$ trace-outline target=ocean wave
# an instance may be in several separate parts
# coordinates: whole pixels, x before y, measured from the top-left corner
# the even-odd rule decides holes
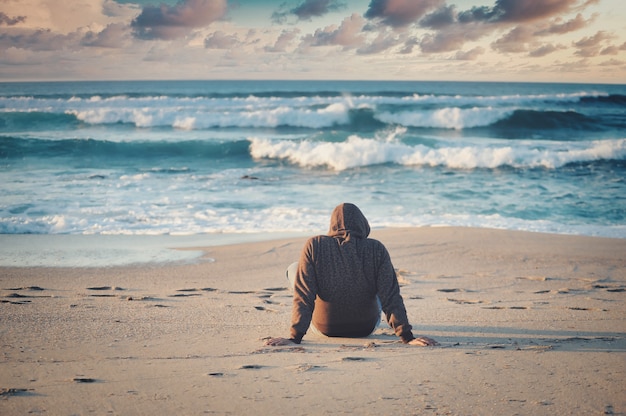
[[[227,128],[233,127],[274,128],[284,126],[307,128],[322,128],[349,123],[349,112],[345,105],[338,102],[319,109],[295,108],[282,106],[266,109],[254,109],[243,111],[231,111],[207,112],[198,110],[182,111],[177,111],[158,109],[119,109],[111,108],[81,111],[72,111],[76,118],[90,124],[100,124],[131,123],[138,127],[160,127],[164,126],[190,130],[194,129]]]
[[[626,160],[626,139],[579,142],[575,145],[563,146],[559,143],[520,142],[513,145],[502,141],[496,144],[448,145],[433,147],[422,145],[411,146],[396,140],[390,136],[387,140],[363,138],[353,134],[346,141],[337,143],[306,140],[296,141],[250,138],[250,155],[256,159],[270,159],[285,160],[293,164],[308,168],[325,167],[338,171],[354,168],[390,163],[411,166],[442,166],[455,169],[497,168],[507,166],[515,168],[540,168],[555,169],[571,163],[582,163],[603,160]]]
[[[476,107],[470,108],[449,107],[445,108],[395,111],[382,111],[366,106],[354,108],[344,103],[335,103],[327,106],[309,107],[296,107],[254,108],[243,110],[206,111],[197,109],[145,108],[123,108],[111,107],[63,113],[28,112],[0,113],[0,131],[27,131],[66,128],[77,128],[81,125],[103,125],[126,124],[140,128],[169,128],[183,130],[203,130],[219,128],[280,128],[323,129],[341,128],[356,131],[374,131],[385,127],[398,125],[413,128],[455,130],[492,127],[501,130],[553,130],[562,129],[596,131],[623,125],[624,120],[592,117],[572,111],[555,111],[523,110],[511,108]]]
[[[451,129],[458,130],[468,128],[488,126],[508,117],[515,111],[507,108],[495,109],[491,107],[481,108],[474,107],[466,109],[454,107],[430,110],[414,111],[404,111],[393,113],[385,112],[375,115],[375,118],[385,123],[394,124],[410,127]]]
[[[515,110],[506,117],[492,124],[498,127],[541,130],[566,129],[580,129],[591,130],[600,128],[599,123],[593,118],[574,111],[552,111],[522,110]]]
[[[270,128],[287,127],[317,129],[333,128],[343,126],[359,130],[379,128],[386,124],[418,128],[451,129],[457,130],[491,126],[510,127],[593,129],[601,128],[602,119],[584,114],[589,103],[611,104],[622,108],[625,96],[586,92],[565,94],[484,96],[420,94],[317,94],[285,93],[249,94],[243,97],[236,94],[219,96],[205,95],[198,96],[154,95],[139,96],[131,94],[76,96],[66,98],[0,97],[0,130],[27,129],[33,125],[52,128],[83,123],[94,125],[127,124],[142,128],[161,127],[188,130],[220,128]]]
[[[593,103],[591,104],[599,103],[611,105],[622,106],[626,106],[626,95],[618,94],[599,94],[597,95],[587,95],[580,97],[580,101],[584,103]]]

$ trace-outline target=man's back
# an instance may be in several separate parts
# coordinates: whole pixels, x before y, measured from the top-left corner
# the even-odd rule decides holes
[[[367,238],[370,231],[369,222],[354,204],[341,204],[333,211],[329,233],[325,236],[316,236],[307,241],[300,257],[294,290],[294,304],[291,335],[298,343],[311,323],[322,333],[329,336],[359,337],[369,335],[377,325],[380,318],[379,300],[390,324],[404,341],[412,339],[411,329],[400,293],[396,275],[388,253],[383,244],[376,240]]]

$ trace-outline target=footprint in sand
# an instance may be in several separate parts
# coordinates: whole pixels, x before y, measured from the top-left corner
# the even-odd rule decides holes
[[[238,369],[244,369],[248,370],[261,369],[265,367],[261,365],[259,365],[253,364],[251,365],[243,365]]]
[[[266,288],[262,290],[273,292],[277,292],[289,290],[285,287],[272,287],[270,288]]]
[[[324,366],[321,366],[309,364],[301,364],[296,366],[290,367],[293,371],[298,372],[304,372],[314,370],[319,370],[325,368]]]
[[[72,379],[73,382],[78,383],[94,383],[98,381],[97,379],[85,377],[76,377]]]
[[[184,297],[201,296],[201,294],[196,292],[200,291],[199,290],[194,288],[184,288],[186,289],[181,289],[177,290],[177,292],[181,292],[183,293],[178,293],[171,295],[168,296],[171,297]]]
[[[99,286],[95,287],[88,287],[87,290],[94,291],[124,291],[125,289],[120,287],[110,286]],[[104,293],[102,294],[92,294],[89,296],[94,297],[114,297],[117,295],[108,293]]]
[[[467,304],[480,304],[484,303],[484,301],[478,300],[473,300],[457,299],[447,298],[448,301],[455,303],[464,305]]]
[[[16,305],[23,305],[31,303],[33,301],[28,300],[18,301],[0,300],[0,303],[4,303]]]
[[[23,395],[27,395],[32,389],[18,388],[0,388],[0,397],[19,396]]]
[[[276,310],[272,309],[261,306],[255,306],[254,308],[257,310],[261,311],[272,312],[279,312]]]
[[[208,292],[212,292],[217,291],[217,289],[208,287],[204,288],[199,288],[201,289],[195,288],[186,288],[177,290],[177,292],[197,292],[201,291]]]
[[[437,291],[445,293],[449,293],[464,292],[472,292],[471,290],[455,288],[444,288],[442,289],[438,289]]]
[[[27,299],[36,298],[52,298],[52,295],[27,295],[15,292],[3,297],[10,300],[4,300],[0,301],[2,303],[16,304],[21,305],[31,303],[32,301]],[[18,291],[33,291],[40,292],[46,290],[38,286],[31,286],[27,287],[13,288],[7,290]]]
[[[32,291],[42,291],[47,290],[43,288],[38,286],[28,286],[26,287],[10,288],[6,290],[17,291],[27,290]]]

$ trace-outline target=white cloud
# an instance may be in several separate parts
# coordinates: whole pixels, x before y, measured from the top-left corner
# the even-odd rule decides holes
[[[123,5],[111,0],[73,0],[69,1],[49,0],[3,0],[2,11],[9,16],[25,16],[24,21],[18,27],[33,29],[46,29],[63,34],[67,34],[83,28],[101,29],[112,23],[127,22],[138,14],[139,10],[135,5]]]

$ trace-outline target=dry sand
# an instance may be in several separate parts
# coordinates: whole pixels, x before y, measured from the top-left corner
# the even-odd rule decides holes
[[[415,333],[435,337],[442,346],[423,348],[400,344],[386,324],[368,339],[323,338],[308,334],[298,347],[265,347],[263,337],[288,335],[291,301],[284,277],[285,267],[297,258],[305,238],[206,248],[206,258],[193,264],[98,268],[0,268],[0,414],[94,415],[271,415],[369,414],[374,415],[579,415],[626,414],[626,240],[462,228],[378,229],[371,235],[387,245],[402,284],[401,289]]]

